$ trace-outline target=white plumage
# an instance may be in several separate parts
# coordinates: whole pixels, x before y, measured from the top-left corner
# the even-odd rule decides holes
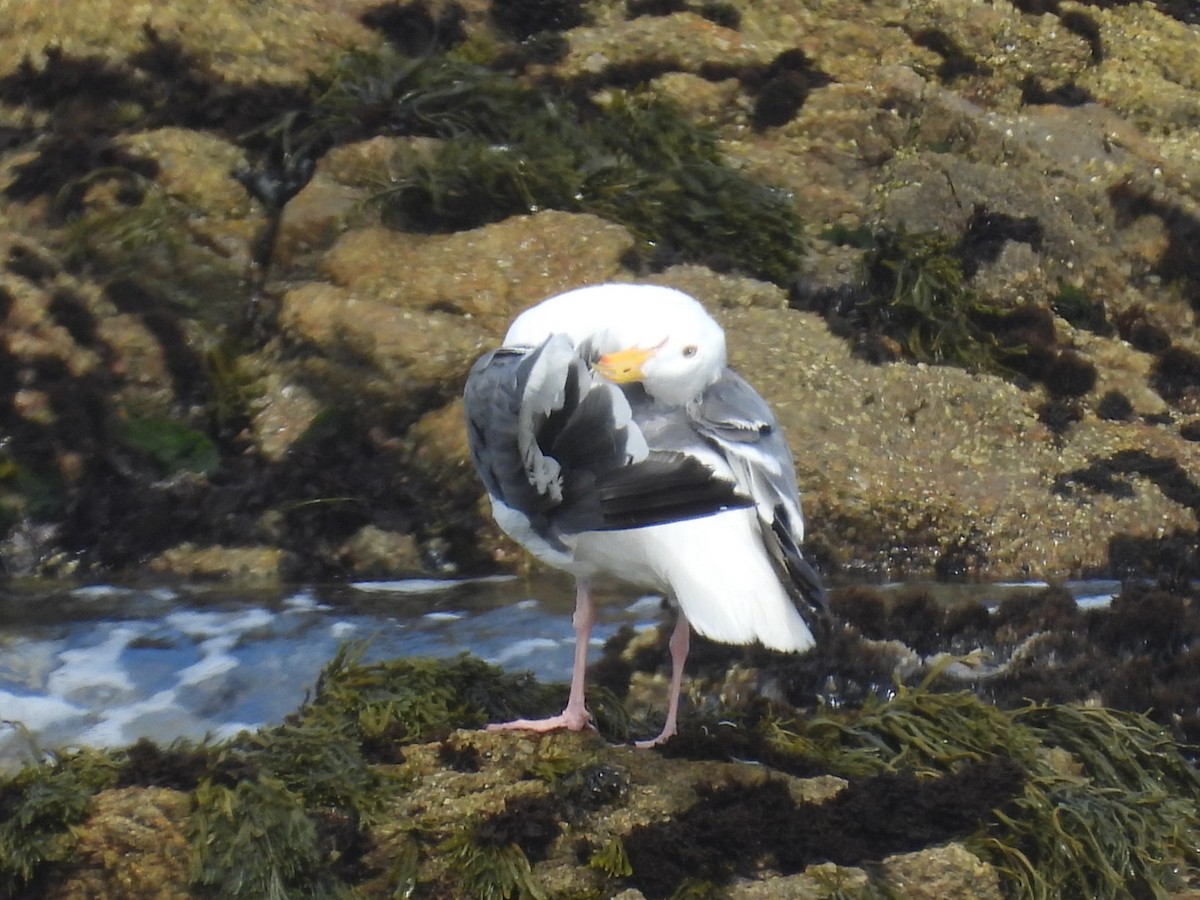
[[[736,644],[758,643],[781,651],[803,651],[814,641],[802,611],[820,616],[825,600],[818,578],[799,552],[803,523],[791,454],[765,401],[727,365],[724,333],[696,300],[676,290],[652,285],[605,284],[559,294],[526,311],[513,322],[501,348],[480,358],[470,373],[464,395],[472,459],[488,491],[498,525],[538,557],[577,576],[576,651],[570,701],[562,714],[545,720],[509,722],[492,728],[581,729],[588,721],[583,696],[587,644],[593,619],[590,583],[607,576],[665,593],[681,610],[670,642],[674,671],[663,733],[643,746],[660,743],[675,733],[678,699],[691,628],[715,640]]]

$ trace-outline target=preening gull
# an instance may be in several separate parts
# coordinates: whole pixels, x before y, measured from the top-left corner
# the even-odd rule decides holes
[[[567,706],[559,716],[488,726],[493,729],[580,730],[590,722],[583,697],[587,649],[594,617],[591,585],[600,578],[613,578],[665,594],[680,609],[669,644],[673,665],[666,719],[661,735],[639,746],[658,745],[675,733],[680,689],[691,629],[718,641],[737,644],[757,643],[781,651],[803,651],[815,643],[808,623],[822,616],[826,599],[818,577],[799,551],[804,527],[791,453],[767,404],[745,380],[726,366],[725,333],[693,297],[668,287],[613,283],[581,288],[552,297],[515,318],[500,348],[481,356],[469,374],[464,395],[469,444],[474,465],[487,490],[497,525],[537,557],[576,576],[575,663]]]

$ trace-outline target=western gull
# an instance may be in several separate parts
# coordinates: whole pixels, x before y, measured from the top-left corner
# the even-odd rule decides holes
[[[490,725],[490,730],[579,730],[590,724],[584,696],[587,653],[594,614],[591,585],[608,577],[665,594],[680,609],[669,643],[672,665],[666,721],[660,735],[638,746],[659,745],[676,732],[679,696],[691,629],[718,642],[761,645],[780,651],[803,651],[815,643],[808,623],[822,616],[826,599],[819,579],[800,551],[804,526],[791,453],[765,400],[726,364],[725,334],[697,300],[675,289],[655,285],[609,283],[577,289],[547,299],[516,317],[499,348],[483,355],[470,370],[464,394],[470,452],[500,528],[544,562],[574,574],[577,583],[574,663],[568,703],[560,716]]]

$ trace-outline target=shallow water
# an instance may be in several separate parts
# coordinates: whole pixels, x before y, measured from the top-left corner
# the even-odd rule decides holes
[[[548,576],[532,581],[506,577],[460,581],[413,580],[363,583],[254,595],[198,586],[144,589],[103,585],[0,593],[0,768],[11,767],[43,750],[67,745],[120,746],[145,736],[159,741],[226,737],[242,729],[277,723],[303,701],[321,669],[347,640],[367,641],[367,661],[404,656],[448,656],[466,651],[507,669],[531,671],[543,681],[567,681],[573,652],[572,612],[574,592],[570,579]],[[660,598],[614,593],[602,598],[592,639],[594,651],[624,624],[639,630],[656,626],[665,616]],[[974,586],[923,585],[948,602],[972,595],[994,605],[1008,593],[1039,584]],[[1107,603],[1120,587],[1113,582],[1088,582],[1071,586],[1081,607]]]

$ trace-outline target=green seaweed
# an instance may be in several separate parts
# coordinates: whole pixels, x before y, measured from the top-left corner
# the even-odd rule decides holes
[[[1050,299],[1050,308],[1058,315],[1077,327],[1083,328],[1102,335],[1107,335],[1113,332],[1113,327],[1108,321],[1104,300],[1093,299],[1087,291],[1068,282],[1060,280],[1057,291]]]
[[[193,808],[185,827],[192,847],[192,888],[205,895],[231,897],[350,897],[363,874],[353,864],[370,846],[370,826],[385,821],[386,800],[404,785],[372,760],[395,758],[395,747],[496,718],[556,709],[563,690],[511,675],[470,657],[363,662],[364,646],[348,645],[325,667],[312,697],[283,725],[199,748],[182,745],[160,753],[142,745],[111,752],[82,751],[56,757],[0,781],[0,893],[28,890],[72,854],[72,829],[86,818],[93,793],[111,786],[157,783],[192,792]],[[1141,715],[1073,705],[1034,705],[1003,711],[966,692],[932,691],[930,682],[851,708],[824,709],[812,715],[761,715],[747,728],[756,745],[739,745],[738,757],[759,756],[779,770],[832,772],[852,779],[890,773],[939,778],[998,760],[1019,766],[1025,776],[965,845],[997,867],[1012,895],[1037,898],[1166,896],[1196,878],[1200,864],[1200,776],[1163,730]],[[436,843],[409,834],[384,877],[394,897],[415,892],[425,854],[442,854],[447,889],[458,896],[509,898],[544,896],[532,867],[558,837],[565,815],[565,770],[579,760],[548,748],[530,767],[554,788],[508,800],[502,813],[472,819]],[[620,835],[592,849],[586,863],[596,878],[627,878],[629,861]],[[681,896],[710,896],[721,887],[699,882],[680,885]],[[846,891],[843,896],[887,896],[887,885],[873,876],[866,892]],[[604,805],[621,796],[602,789],[611,779],[590,787]]]
[[[26,766],[10,778],[0,778],[0,896],[15,896],[42,877],[53,864],[65,862],[71,859],[76,840],[73,828],[85,820],[90,811],[92,795],[112,785],[115,778],[115,768],[104,754],[85,750]]]
[[[388,867],[386,880],[391,889],[390,896],[396,900],[403,900],[413,896],[417,887],[419,876],[420,850],[416,840],[404,840],[393,852],[393,856]]]
[[[591,853],[587,862],[588,866],[601,872],[609,878],[624,878],[632,874],[633,870],[623,843],[619,837],[612,837]]]
[[[722,270],[736,269],[782,284],[795,273],[803,253],[802,226],[792,198],[785,192],[760,183],[723,164],[714,133],[691,122],[674,104],[645,92],[609,91],[600,102],[579,100],[557,87],[518,81],[516,77],[445,54],[413,59],[392,51],[348,54],[327,73],[313,77],[314,102],[308,117],[289,116],[269,128],[285,155],[346,140],[370,122],[370,131],[445,139],[437,153],[400,153],[395,178],[376,195],[385,221],[397,228],[430,232],[461,230],[545,208],[592,213],[626,226],[639,239],[644,255],[704,263]]]
[[[315,696],[297,712],[297,721],[303,725],[329,729],[359,741],[369,758],[373,752],[388,757],[403,745],[431,740],[456,727],[480,727],[488,721],[553,711],[565,698],[562,686],[541,686],[529,675],[511,674],[465,654],[450,660],[419,658],[395,659],[363,666],[364,644],[345,645],[319,676]]]
[[[856,877],[857,873],[848,873],[842,868],[824,869],[820,867],[809,873],[823,892],[821,900],[902,900],[906,896],[903,887],[890,884],[875,866],[864,872],[866,878],[865,883]]]
[[[529,862],[522,850],[514,844],[493,845],[481,844],[475,836],[475,824],[469,824],[444,841],[438,850],[444,854],[460,888],[459,896],[475,898],[479,900],[543,900],[546,896],[534,878]]]
[[[31,882],[46,864],[65,861],[70,857],[74,844],[71,826],[80,823],[87,815],[92,794],[73,773],[67,772],[51,776],[38,767],[26,770],[16,779],[0,788],[0,895],[16,894],[19,888]]]
[[[301,799],[281,782],[264,776],[228,787],[206,779],[194,792],[194,809],[188,820],[188,836],[194,851],[190,875],[193,884],[213,896],[225,898],[316,898],[349,896],[348,890],[332,873],[319,841],[316,825],[306,813]]]
[[[764,721],[759,727],[768,745],[781,754],[818,761],[830,771],[849,777],[906,769],[929,775],[949,772],[964,764],[1002,756],[1016,761],[1029,774],[1022,796],[994,813],[998,824],[968,840],[968,847],[994,862],[1016,896],[1039,898],[1064,897],[1121,898],[1133,893],[1166,898],[1172,885],[1186,884],[1200,865],[1200,776],[1163,730],[1144,716],[1101,708],[1035,705],[1003,712],[966,692],[942,693],[901,687],[891,701],[871,701],[858,711],[826,711],[807,719]],[[1048,750],[1065,750],[1081,773],[1067,772]]]
[[[188,211],[183,203],[170,195],[150,179],[131,175],[125,170],[96,169],[70,185],[70,190],[81,190],[83,185],[120,177],[132,180],[127,203],[115,199],[96,203],[86,208],[83,213],[69,222],[65,230],[65,257],[69,265],[100,264],[107,273],[143,272],[149,259],[155,258],[167,266],[175,262],[191,239],[188,224]]]
[[[672,894],[670,900],[726,900],[729,891],[725,885],[698,879],[686,879]]]
[[[232,435],[237,433],[252,419],[253,407],[263,392],[260,382],[242,363],[235,345],[229,340],[216,339],[209,341],[198,358],[208,382],[210,400],[208,405],[215,429],[220,434]]]
[[[0,451],[0,532],[16,524],[26,515],[36,520],[52,519],[63,511],[67,503],[66,490],[61,474],[55,471],[35,469],[4,451]]]
[[[562,780],[581,770],[594,761],[594,755],[574,753],[566,750],[560,745],[552,742],[546,742],[538,746],[534,758],[529,767],[529,775],[552,786],[560,784]]]
[[[818,234],[818,238],[840,246],[847,246],[867,250],[874,250],[878,248],[878,242],[875,231],[867,225],[850,226],[836,223],[825,228]]]
[[[871,328],[877,329],[898,341],[908,357],[927,363],[950,363],[972,369],[1004,370],[1002,349],[991,332],[980,324],[980,316],[997,314],[997,310],[984,302],[966,283],[962,263],[956,254],[957,243],[939,232],[914,233],[883,230],[876,235],[876,246],[868,251],[863,261],[868,297],[857,309]]]
[[[210,474],[220,466],[220,455],[216,446],[206,435],[183,423],[174,420],[154,417],[137,417],[119,421],[115,427],[115,437],[122,444],[145,455],[166,475],[188,472]]]
[[[1144,716],[1106,709],[1061,705],[1029,707],[1013,712],[1014,723],[1038,735],[1044,746],[1067,750],[1082,772],[1064,772],[1047,763],[1044,755],[1030,766],[1035,774],[1012,810],[997,811],[1007,833],[979,837],[977,847],[988,853],[1017,892],[1031,898],[1151,896],[1164,899],[1200,872],[1200,776],[1165,733]]]
[[[371,820],[380,811],[387,780],[367,764],[357,743],[344,734],[334,733],[316,724],[290,721],[278,727],[240,736],[231,743],[229,749],[240,759],[275,778],[311,808],[339,808],[353,811],[355,815]]]

